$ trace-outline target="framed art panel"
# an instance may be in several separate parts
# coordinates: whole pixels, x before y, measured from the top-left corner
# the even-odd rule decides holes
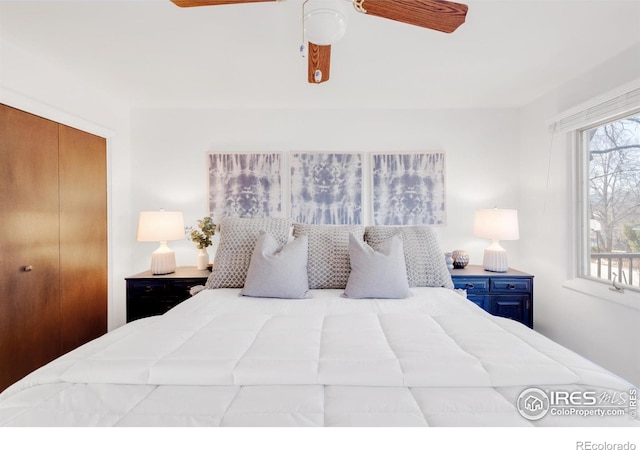
[[[319,153],[293,153],[290,157],[291,205],[291,217],[294,222],[309,224],[362,224],[362,155],[357,153]]]
[[[372,154],[372,194],[374,225],[441,225],[446,224],[445,176],[445,153],[424,153],[394,154]]]
[[[207,155],[209,180],[209,212],[215,223],[225,216],[253,218],[258,217],[280,216],[282,212],[281,173],[281,162],[282,158],[280,153],[211,153]]]

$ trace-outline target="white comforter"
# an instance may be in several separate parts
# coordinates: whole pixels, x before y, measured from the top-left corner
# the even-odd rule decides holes
[[[310,300],[263,299],[240,297],[237,289],[204,290],[164,315],[132,322],[58,359],[15,384],[0,395],[0,424],[7,426],[34,425],[107,426],[441,426],[640,425],[633,416],[609,417],[549,414],[537,422],[524,419],[516,409],[517,396],[528,386],[549,390],[590,391],[628,395],[632,386],[517,322],[491,316],[451,290],[436,288],[413,288],[411,297],[404,300],[351,300],[340,297],[340,290],[314,290]]]

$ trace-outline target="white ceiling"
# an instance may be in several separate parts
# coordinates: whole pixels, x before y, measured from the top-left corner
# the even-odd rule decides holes
[[[298,50],[302,40],[302,0],[192,8],[178,8],[168,0],[0,1],[0,38],[91,80],[98,86],[126,98],[133,106],[170,107],[271,108],[433,108],[512,107],[523,106],[556,87],[597,66],[640,41],[640,0],[624,1],[534,0],[459,0],[470,6],[466,21],[455,33],[446,34],[357,13],[350,8],[348,32],[332,49],[331,81],[317,86],[306,82],[307,65]]]

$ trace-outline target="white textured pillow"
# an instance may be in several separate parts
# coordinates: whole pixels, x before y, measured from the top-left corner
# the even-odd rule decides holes
[[[429,226],[367,226],[365,232],[365,241],[375,249],[384,241],[395,234],[402,234],[403,238],[405,259],[407,270],[407,276],[410,287],[444,287],[453,289],[453,283],[444,258],[435,234]]]
[[[244,286],[240,293],[245,296],[277,298],[309,298],[309,289],[307,271],[308,239],[305,234],[282,247],[277,242],[269,233],[262,231],[256,243],[251,259]]]
[[[217,248],[212,271],[208,278],[206,285],[207,289],[220,288],[243,288],[251,258],[256,242],[261,231],[265,231],[271,234],[280,245],[285,245],[289,239],[292,221],[286,218],[241,218],[225,217],[220,221],[219,228],[220,239]]]
[[[410,292],[407,278],[402,235],[396,234],[379,244],[377,250],[375,250],[352,233],[349,237],[349,250],[351,270],[344,295],[350,298],[406,298]]]
[[[294,223],[293,228],[293,234],[295,238],[304,234],[308,235],[309,242],[308,265],[308,276],[310,289],[345,289],[350,271],[348,245],[350,233],[355,233],[362,238],[364,234],[364,227],[360,225],[323,225]]]

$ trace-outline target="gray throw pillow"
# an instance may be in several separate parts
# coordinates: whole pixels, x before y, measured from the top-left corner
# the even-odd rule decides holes
[[[213,264],[212,271],[208,278],[206,285],[207,289],[222,288],[240,288],[244,286],[247,272],[256,242],[261,231],[269,232],[281,246],[285,245],[289,239],[292,223],[290,219],[284,218],[239,218],[225,217],[219,222],[219,233],[220,237]]]
[[[308,277],[310,289],[345,289],[350,271],[348,245],[350,233],[355,233],[358,237],[362,238],[364,234],[364,227],[359,225],[323,225],[294,223],[293,232],[294,238],[307,234],[309,242],[308,265]]]
[[[375,250],[352,233],[349,238],[349,250],[351,269],[344,296],[351,298],[406,298],[410,292],[407,278],[402,235],[396,234],[379,244],[377,250]]]
[[[256,243],[248,270],[244,287],[240,293],[245,296],[277,298],[309,298],[309,291],[307,271],[308,239],[306,235],[301,236],[282,247],[278,243],[269,233],[262,231]]]
[[[410,287],[443,287],[453,289],[453,283],[445,261],[444,255],[440,248],[436,235],[429,226],[367,226],[365,232],[365,241],[375,249],[385,240],[396,234],[402,234],[403,238],[404,252],[408,279]]]

